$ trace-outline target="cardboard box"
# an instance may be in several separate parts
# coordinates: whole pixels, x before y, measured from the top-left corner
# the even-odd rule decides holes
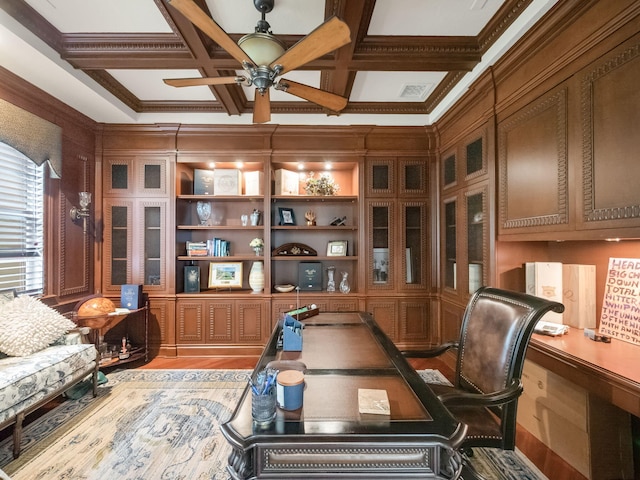
[[[565,307],[563,315],[564,323],[572,327],[583,329],[596,327],[596,265],[563,264],[563,303]]]
[[[299,195],[299,175],[295,172],[290,171],[283,169],[279,169],[275,171],[275,188],[274,195]]]
[[[213,171],[200,169],[194,169],[194,174],[193,195],[214,195],[214,182]]]
[[[213,171],[214,187],[214,195],[218,196],[235,195],[241,195],[241,172],[237,169],[216,169]]]
[[[298,286],[301,291],[322,291],[322,262],[299,262],[299,279]]]
[[[554,301],[562,303],[563,299],[563,289],[562,278],[563,276],[562,263],[556,262],[527,262],[525,266],[526,293]],[[542,319],[550,322],[563,324],[563,314],[554,312],[549,312],[544,315]]]
[[[244,173],[244,194],[252,196],[260,196],[264,195],[264,176],[262,171],[250,171]]]

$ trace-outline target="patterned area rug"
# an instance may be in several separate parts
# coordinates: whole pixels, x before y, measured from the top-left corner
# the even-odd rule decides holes
[[[12,462],[10,438],[0,444],[0,467],[14,480],[86,480],[110,478],[138,480],[205,480],[227,480],[226,465],[230,449],[218,427],[229,418],[242,391],[246,385],[248,370],[128,370],[110,373],[106,384],[99,387],[99,395],[95,400],[89,393],[78,400],[68,400],[25,427],[23,439],[23,454]],[[517,452],[505,452],[477,449],[472,463],[489,479],[534,480],[545,478],[529,467]],[[419,372],[428,381],[447,380],[437,371],[427,370]]]

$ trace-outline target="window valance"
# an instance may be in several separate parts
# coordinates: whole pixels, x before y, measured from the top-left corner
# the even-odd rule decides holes
[[[38,165],[48,161],[58,178],[62,172],[62,128],[4,100],[0,99],[0,140],[11,146],[25,155]]]

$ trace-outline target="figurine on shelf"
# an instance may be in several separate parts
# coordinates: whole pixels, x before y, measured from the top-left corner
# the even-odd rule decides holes
[[[316,224],[316,213],[311,210],[310,210],[305,213],[306,225],[309,226],[315,226]]]
[[[129,358],[130,354],[129,349],[130,349],[130,345],[128,345],[126,337],[122,337],[122,347],[119,354],[119,359],[123,360]]]

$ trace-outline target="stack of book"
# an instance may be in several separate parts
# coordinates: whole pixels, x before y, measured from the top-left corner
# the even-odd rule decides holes
[[[186,248],[187,256],[207,256],[209,255],[206,242],[194,242],[186,241]]]

